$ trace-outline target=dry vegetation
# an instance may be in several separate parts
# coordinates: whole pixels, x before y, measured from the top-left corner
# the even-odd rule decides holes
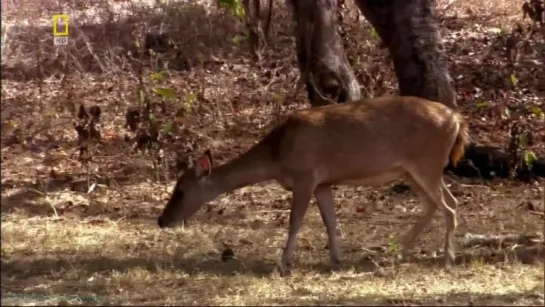
[[[543,184],[496,180],[485,182],[446,177],[459,202],[459,264],[448,274],[435,263],[441,255],[444,222],[439,212],[431,227],[423,233],[414,260],[399,262],[394,236],[409,228],[422,208],[413,194],[390,188],[338,188],[335,195],[346,268],[330,273],[326,234],[315,205],[308,212],[299,241],[294,276],[280,279],[274,265],[286,240],[289,194],[275,184],[247,187],[216,200],[195,216],[184,229],[159,230],[155,223],[173,185],[176,156],[211,148],[216,162],[221,164],[249,147],[284,113],[306,106],[304,91],[294,92],[298,76],[289,11],[277,3],[268,47],[262,50],[262,63],[253,64],[244,38],[244,26],[231,11],[176,1],[150,10],[131,2],[94,1],[90,6],[84,0],[61,4],[26,0],[15,5],[10,1],[2,1],[2,189],[2,305],[42,304],[283,305],[377,304],[382,305],[523,305],[544,303]],[[529,122],[535,137],[530,150],[544,157],[545,126],[540,118],[545,107],[545,40],[538,35],[526,41],[511,29],[522,20],[519,3],[510,0],[439,2],[442,33],[459,97],[460,110],[470,118],[473,137],[482,143],[505,147],[511,121]],[[395,79],[388,57],[367,22],[357,23],[356,10],[352,9],[344,20],[350,38],[346,47],[366,97],[395,92]],[[73,125],[80,104],[100,107],[101,144],[87,144],[92,160],[86,163],[78,153],[79,137]],[[125,127],[125,112],[147,102],[158,126],[160,150],[132,150],[132,143],[153,128],[143,125],[136,133]],[[53,47],[49,15],[60,11],[72,13],[70,47]],[[463,233],[490,235],[537,235],[534,239],[476,246],[464,245]],[[167,53],[142,54],[146,33],[157,33],[160,29],[174,41]],[[235,257],[222,262],[221,253],[227,248],[234,250]]]

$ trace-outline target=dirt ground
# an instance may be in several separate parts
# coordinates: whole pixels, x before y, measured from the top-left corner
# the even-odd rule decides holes
[[[105,1],[95,6],[109,21],[84,27],[74,33],[72,46],[53,48],[48,26],[14,24],[3,41],[2,73],[1,272],[3,305],[99,305],[105,304],[178,305],[544,305],[544,180],[527,183],[498,179],[487,181],[446,176],[446,182],[459,201],[457,265],[449,272],[440,267],[445,227],[442,215],[437,212],[431,226],[422,233],[412,259],[399,261],[396,237],[407,231],[420,215],[422,206],[413,193],[392,188],[336,187],[335,194],[344,264],[340,271],[330,271],[326,231],[313,202],[298,240],[293,276],[281,278],[275,268],[287,236],[290,194],[274,183],[259,184],[224,195],[207,205],[184,227],[161,231],[155,224],[174,184],[172,165],[176,151],[198,155],[210,147],[215,163],[222,164],[252,146],[282,115],[307,106],[304,90],[296,91],[298,73],[289,13],[277,4],[268,47],[262,50],[261,67],[253,63],[243,37],[244,24],[226,9],[213,14],[197,5],[169,7],[159,19],[153,11],[132,7],[132,14],[123,22],[111,17],[120,15]],[[526,123],[533,134],[533,142],[526,147],[540,157],[545,156],[543,113],[545,109],[545,39],[537,34],[527,40],[513,31],[517,22],[527,27],[516,1],[438,1],[445,51],[458,93],[459,108],[470,122],[472,137],[483,144],[505,147],[509,136],[508,125],[515,121]],[[369,25],[351,9],[343,21],[350,38],[345,44],[365,97],[395,93],[396,82],[388,55]],[[163,125],[174,123],[163,143],[162,162],[155,163],[151,151],[132,150],[134,133],[125,127],[125,112],[148,98],[155,119]],[[88,165],[78,160],[78,136],[72,124],[80,104],[101,107],[101,144],[91,146],[92,160]],[[180,50],[134,58],[134,33],[155,29],[161,22]],[[466,244],[468,236],[526,236],[525,240],[476,245]],[[23,14],[3,2],[3,26]],[[48,18],[48,11],[29,6],[24,14]],[[175,90],[173,99],[152,94],[158,87]],[[233,249],[234,258],[221,260],[223,251]],[[92,17],[82,12],[74,24]],[[157,78],[159,71],[168,77]]]

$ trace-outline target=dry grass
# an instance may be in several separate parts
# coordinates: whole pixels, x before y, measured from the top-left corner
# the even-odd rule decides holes
[[[61,10],[61,4],[44,0],[38,4],[23,0],[19,10],[3,6],[2,22],[27,19],[8,29],[8,39],[3,46],[2,71],[2,305],[98,304],[209,305],[468,305],[523,305],[544,303],[544,242],[517,246],[459,248],[458,264],[450,273],[439,269],[444,223],[440,213],[422,236],[414,260],[398,263],[394,237],[409,229],[422,208],[412,194],[394,192],[388,188],[340,188],[335,191],[345,263],[343,270],[330,272],[325,230],[315,205],[310,209],[299,237],[294,276],[281,279],[274,268],[286,238],[290,195],[275,184],[244,188],[217,199],[196,215],[184,229],[159,230],[155,221],[168,197],[174,181],[171,168],[154,165],[149,153],[133,152],[125,141],[124,112],[139,103],[138,69],[142,67],[146,91],[157,85],[148,76],[159,71],[167,71],[170,77],[160,85],[175,88],[178,99],[166,102],[166,111],[152,109],[160,121],[174,121],[181,126],[170,145],[165,148],[167,163],[175,151],[197,141],[199,154],[204,148],[212,148],[216,163],[223,163],[249,147],[281,114],[306,106],[304,92],[292,92],[298,75],[289,15],[280,8],[275,15],[269,49],[264,50],[262,67],[250,63],[246,44],[233,43],[233,38],[243,34],[243,25],[227,12],[196,6],[176,6],[160,13],[128,3],[134,14],[123,20],[109,1],[97,1],[93,8],[106,20],[102,23],[90,22],[96,15],[82,13],[74,22],[74,46],[53,49],[49,28],[41,23],[50,18],[40,6]],[[454,1],[443,14],[443,35],[459,93],[476,95],[470,99],[460,99],[460,110],[473,117],[472,130],[475,139],[502,147],[509,132],[501,127],[496,111],[475,107],[475,100],[488,100],[496,108],[543,101],[543,76],[530,69],[517,68],[518,88],[496,83],[512,74],[483,64],[467,53],[484,54],[482,43],[464,38],[479,39],[489,34],[481,29],[502,26],[521,17],[513,1]],[[458,233],[505,234],[543,233],[543,206],[539,186],[499,180],[484,185],[478,181],[447,178],[460,202]],[[370,36],[369,25],[348,24],[352,38],[348,45],[350,58],[367,95],[392,94],[396,83],[385,50],[378,48],[376,39]],[[88,171],[72,154],[77,151],[72,108],[81,104],[102,107],[102,141]],[[134,42],[161,26],[183,52],[170,59],[168,54],[143,59],[135,56]],[[486,51],[495,61],[501,62],[502,50],[492,43]],[[189,114],[174,116],[193,95],[197,97]],[[544,44],[537,41],[521,58],[531,60]],[[223,262],[220,255],[227,246],[234,250],[236,258]],[[531,148],[541,156],[545,151],[542,141]],[[536,124],[535,138],[544,138],[545,131]],[[100,183],[92,193],[88,193],[88,183]],[[70,4],[83,12],[84,1]],[[158,106],[163,102],[155,96],[150,96]]]
[[[242,218],[233,225],[212,223],[196,225],[185,230],[160,231],[149,221],[111,221],[107,219],[48,218],[44,217],[30,218],[14,214],[2,218],[2,254],[3,304],[22,304],[32,301],[32,295],[43,298],[39,304],[56,304],[62,301],[103,304],[236,305],[381,304],[421,304],[464,305],[470,302],[479,305],[511,304],[522,305],[543,303],[543,261],[529,265],[509,260],[489,264],[477,256],[470,262],[462,264],[449,273],[422,262],[385,267],[385,276],[379,276],[375,269],[367,270],[360,251],[349,251],[345,257],[351,268],[332,273],[326,272],[327,254],[315,246],[323,246],[324,236],[313,236],[309,226],[301,236],[302,245],[296,272],[291,278],[280,278],[272,269],[285,235],[284,229],[277,227],[240,227],[247,219]],[[223,263],[220,259],[223,240],[236,240],[236,258]],[[308,220],[318,229],[317,212],[312,212]],[[350,235],[348,241],[352,242],[358,236]]]
[[[390,241],[389,236],[396,233],[396,229],[407,229],[413,221],[419,205],[412,196],[385,193],[384,208],[368,205],[365,213],[354,212],[358,202],[351,188],[337,192],[345,266],[340,272],[329,272],[326,238],[316,205],[310,209],[300,238],[294,275],[289,278],[279,278],[275,266],[286,235],[285,212],[262,205],[265,199],[282,199],[286,194],[273,184],[265,189],[259,186],[238,191],[198,214],[188,227],[171,230],[158,230],[154,218],[113,220],[101,214],[84,218],[69,213],[59,217],[29,216],[22,213],[2,215],[2,256],[3,304],[20,304],[27,303],[50,304],[63,303],[80,304],[241,305],[344,305],[348,304],[411,305],[467,305],[543,304],[543,265],[544,248],[542,243],[533,247],[495,248],[461,249],[458,258],[459,264],[450,272],[445,272],[437,265],[441,252],[435,252],[442,242],[444,222],[438,217],[423,235],[422,246],[426,251],[418,252],[415,260],[408,263],[395,263],[395,252],[390,249],[372,252],[373,247]],[[475,210],[480,198],[460,206],[460,232],[477,231],[484,233],[539,233],[542,221],[539,217],[520,211],[512,221],[503,219],[507,213],[502,210]],[[515,200],[509,192],[492,191],[480,197],[490,198],[489,206],[502,206]],[[227,245],[235,251],[235,258],[224,263],[220,255]],[[150,210],[158,212],[163,204],[157,201]],[[369,195],[369,189],[359,191],[359,195]],[[222,204],[227,207],[223,214],[218,213]],[[531,193],[520,198],[535,199]],[[408,220],[406,210],[412,214]]]
[[[543,263],[528,265],[508,261],[497,264],[488,264],[477,261],[458,267],[450,274],[435,268],[416,264],[395,266],[387,277],[378,277],[371,272],[359,271],[360,267],[330,274],[317,270],[326,255],[313,250],[303,252],[294,277],[283,279],[270,271],[274,266],[276,250],[282,245],[283,229],[258,229],[252,230],[226,225],[209,225],[164,233],[146,222],[114,222],[107,220],[82,220],[71,218],[25,218],[14,214],[2,219],[3,296],[10,293],[2,303],[22,303],[29,301],[30,293],[43,295],[43,304],[59,302],[75,295],[84,300],[94,298],[108,304],[209,304],[213,305],[330,304],[367,304],[412,303],[466,304],[470,301],[476,304],[512,303],[521,305],[543,303]],[[256,242],[237,251],[237,258],[226,263],[220,262],[220,238],[244,238],[246,242]],[[354,260],[358,255],[348,253],[348,261]],[[307,230],[302,240],[312,240]],[[264,237],[269,239],[260,244]]]

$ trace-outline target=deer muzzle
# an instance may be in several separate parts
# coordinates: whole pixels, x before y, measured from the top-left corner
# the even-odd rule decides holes
[[[171,223],[167,223],[164,217],[161,215],[158,219],[157,221],[158,225],[160,228],[164,228],[169,227],[170,224],[173,224]]]
[[[180,224],[185,225],[187,225],[188,221],[184,219],[180,220],[166,218],[166,217],[162,215],[158,217],[157,223],[160,229],[167,228],[172,228]]]

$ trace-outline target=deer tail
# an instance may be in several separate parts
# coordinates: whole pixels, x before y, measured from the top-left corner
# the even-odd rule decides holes
[[[465,149],[470,140],[469,136],[469,132],[468,125],[466,121],[460,113],[456,112],[454,115],[454,118],[458,126],[456,138],[450,153],[450,158],[453,166],[455,166],[463,156],[465,152]]]

